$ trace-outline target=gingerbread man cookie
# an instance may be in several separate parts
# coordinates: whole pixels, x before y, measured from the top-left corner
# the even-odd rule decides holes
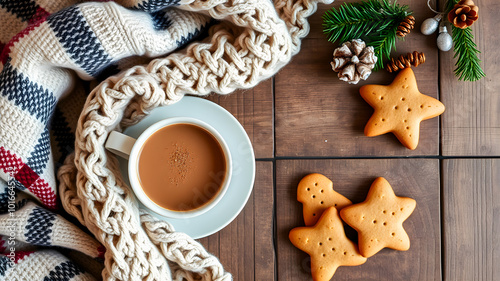
[[[335,207],[339,210],[353,203],[350,200],[338,193],[333,188],[333,182],[325,176],[317,173],[313,173],[306,176],[299,182],[297,190],[297,200],[303,204],[303,215],[306,226],[314,225],[319,219],[324,210],[331,206]]]

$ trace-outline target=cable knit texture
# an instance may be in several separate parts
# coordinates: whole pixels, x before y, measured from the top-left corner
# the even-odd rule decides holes
[[[49,141],[47,123],[51,116],[58,114],[57,101],[62,96],[82,95],[81,84],[74,74],[84,80],[108,76],[110,67],[116,70],[127,69],[106,79],[91,91],[80,113],[75,132],[75,152],[69,155],[70,148],[60,153],[61,157],[69,154],[58,170],[59,194],[64,209],[79,220],[106,248],[102,278],[109,280],[231,280],[231,275],[225,271],[217,258],[207,253],[201,245],[185,234],[176,232],[171,225],[142,212],[121,177],[116,159],[104,150],[104,144],[110,130],[119,130],[136,123],[155,107],[172,104],[178,101],[186,94],[202,96],[210,93],[227,94],[237,89],[246,89],[275,74],[299,51],[301,39],[308,34],[309,28],[306,18],[316,11],[317,2],[329,3],[333,0],[275,0],[218,0],[198,1],[188,0],[174,1],[123,0],[116,3],[85,3],[69,7],[53,14],[35,9],[40,14],[39,21],[26,27],[27,33],[7,42],[2,53],[4,81],[11,81],[12,77],[29,78],[19,92],[36,88],[33,95],[40,100],[24,108],[11,105],[23,99],[16,91],[18,85],[0,84],[0,109],[10,113],[1,118],[0,149],[3,159],[0,176],[13,182],[20,190],[28,190],[49,208],[56,208],[53,155],[38,147],[46,148]],[[184,45],[214,21],[219,21],[209,29],[207,40],[191,43],[183,50],[164,55]],[[143,65],[139,65],[136,56],[160,57]],[[41,165],[31,161],[35,152],[45,161]],[[68,140],[56,136],[54,142],[68,146]],[[174,4],[176,9],[163,9]],[[59,103],[79,104],[63,100]],[[61,109],[60,115],[68,114]],[[22,59],[28,55],[33,59]],[[25,235],[17,234],[21,240]]]

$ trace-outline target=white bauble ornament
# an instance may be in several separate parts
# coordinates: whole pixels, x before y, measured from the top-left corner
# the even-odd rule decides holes
[[[427,35],[429,35],[435,32],[437,29],[442,18],[442,16],[440,13],[433,18],[429,18],[424,21],[421,26],[421,30],[422,34]]]
[[[437,38],[437,45],[440,51],[448,51],[452,48],[453,44],[453,41],[451,36],[447,31],[447,29],[445,25],[441,25],[439,28],[439,34]]]

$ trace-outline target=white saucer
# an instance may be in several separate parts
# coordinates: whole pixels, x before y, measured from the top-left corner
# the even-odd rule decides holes
[[[186,233],[195,239],[206,237],[220,230],[229,224],[241,211],[245,205],[251,193],[254,184],[255,174],[255,157],[251,143],[244,129],[234,116],[226,110],[213,102],[198,97],[185,96],[182,100],[173,105],[156,108],[146,117],[137,124],[126,129],[124,133],[132,137],[136,138],[148,127],[157,122],[166,118],[182,116],[200,119],[212,126],[219,132],[226,142],[230,150],[233,164],[233,171],[229,188],[224,196],[216,206],[207,212],[197,217],[186,219],[177,219],[167,218],[148,210],[153,216],[169,222],[174,226],[175,230]],[[125,181],[128,185],[127,161],[118,157],[122,174]],[[145,209],[143,205],[139,203],[141,208]]]

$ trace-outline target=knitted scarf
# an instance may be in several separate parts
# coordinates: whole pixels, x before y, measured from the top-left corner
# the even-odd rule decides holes
[[[133,197],[118,176],[115,159],[106,155],[102,145],[109,131],[133,124],[155,107],[176,102],[185,94],[205,95],[211,92],[226,94],[238,88],[248,88],[275,74],[300,49],[300,40],[309,32],[306,18],[316,10],[315,0],[279,0],[273,4],[267,0],[239,1],[147,0],[111,2],[93,2],[34,0],[10,1],[0,0],[0,183],[0,232],[3,236],[0,243],[0,279],[91,280],[102,268],[90,261],[105,261],[102,277],[109,280],[199,280],[226,280],[232,278],[223,269],[217,259],[206,252],[201,245],[184,234],[175,232],[169,224],[140,213]],[[88,233],[62,217],[63,211],[56,195],[56,170],[59,175],[62,206],[96,237],[98,242]],[[211,25],[207,40],[193,44],[181,51],[189,42],[205,33]],[[26,271],[28,265],[36,271]],[[89,266],[87,273],[81,265]]]

